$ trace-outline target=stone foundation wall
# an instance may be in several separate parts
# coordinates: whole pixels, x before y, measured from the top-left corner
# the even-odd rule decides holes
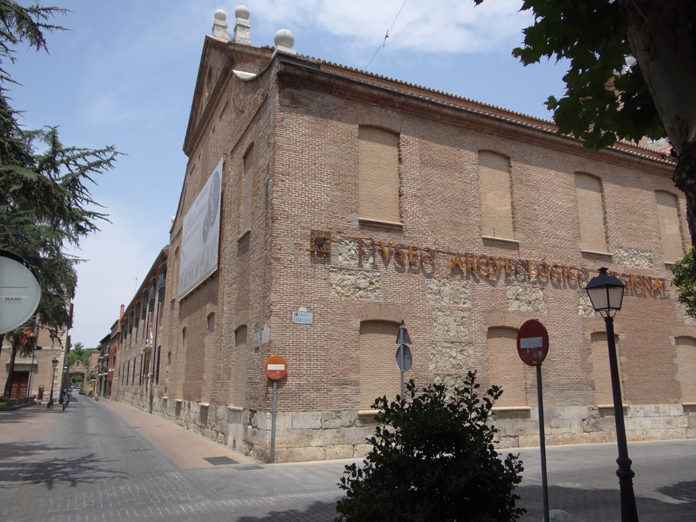
[[[370,447],[365,440],[373,434],[376,424],[373,415],[351,411],[325,411],[321,412],[279,412],[277,418],[276,449],[276,462],[289,462],[356,458],[365,456]],[[204,405],[194,402],[154,397],[153,412],[209,439],[263,461],[270,461],[271,429],[271,412],[250,410],[229,406]],[[546,445],[611,442],[615,440],[615,427],[612,409],[593,406],[573,406],[569,407],[548,407],[545,412]],[[696,405],[666,404],[628,405],[624,409],[628,441],[640,441],[696,438]],[[538,413],[535,407],[525,408],[500,408],[494,410],[494,421],[498,429],[498,447],[503,448],[538,446]],[[147,411],[147,402],[136,393],[130,393],[119,399]]]

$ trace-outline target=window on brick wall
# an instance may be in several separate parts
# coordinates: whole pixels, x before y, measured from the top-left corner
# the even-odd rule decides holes
[[[400,390],[400,375],[394,359],[395,347],[395,342],[399,327],[399,323],[386,321],[363,321],[360,326],[359,358],[360,366],[360,409],[370,409],[376,397],[385,395],[390,399],[394,399]]]
[[[527,368],[519,358],[516,347],[517,329],[505,327],[492,327],[488,329],[487,340],[489,379],[490,384],[501,386],[503,390],[502,396],[496,403],[496,407],[503,407],[528,406],[526,387]]]
[[[679,216],[678,203],[678,198],[674,194],[663,191],[655,191],[658,220],[664,259],[665,262],[672,263],[680,259],[684,254]]]
[[[594,404],[602,406],[608,406],[613,405],[613,400],[610,369],[608,351],[607,336],[605,332],[596,332],[591,334],[591,345],[592,373],[594,385]],[[625,403],[625,393],[623,382],[620,360],[620,345],[618,336],[615,337],[619,370],[623,399]]]
[[[240,325],[235,331],[235,346],[246,345],[247,341],[247,325]]]
[[[359,126],[359,178],[358,182],[359,192],[359,217],[363,219],[393,222],[400,222],[399,189],[399,134],[373,127],[365,126]]]
[[[479,176],[481,207],[481,232],[482,236],[507,239],[514,239],[511,187],[511,166],[509,157],[490,151],[481,150],[479,154]]]
[[[242,168],[239,183],[239,236],[251,229],[251,206],[252,204],[251,191],[253,180],[254,150],[254,144],[251,144],[247,149],[243,157]]]
[[[682,336],[675,339],[676,353],[677,377],[680,387],[682,403],[696,403],[696,339]]]
[[[208,332],[212,333],[215,329],[215,313],[210,313],[208,314],[207,319],[207,328]]]
[[[599,178],[585,173],[576,173],[575,177],[576,191],[580,231],[580,247],[582,251],[598,252],[602,253],[608,251],[605,221],[605,209],[602,182]]]
[[[155,384],[159,384],[160,369],[161,347],[162,346],[158,346],[156,350],[156,356],[155,377]]]

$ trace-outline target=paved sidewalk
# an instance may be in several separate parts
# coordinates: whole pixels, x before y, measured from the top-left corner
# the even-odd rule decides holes
[[[171,420],[150,414],[132,406],[116,401],[102,400],[97,403],[123,420],[131,428],[137,431],[163,453],[180,470],[215,468],[220,467],[206,460],[207,458],[226,457],[240,464],[252,464],[257,463],[254,459],[212,441],[201,435],[185,429]]]
[[[336,501],[342,495],[336,484],[348,461],[267,465],[250,463],[215,466],[203,459],[222,455],[242,462],[242,456],[163,419],[122,404],[77,397],[64,413],[37,407],[0,414],[0,522],[126,522],[133,521],[172,522],[333,521]],[[548,447],[548,459],[551,508],[565,514],[565,522],[618,522],[619,494],[615,468],[616,448],[614,444]],[[696,440],[629,444],[636,475],[635,484],[641,522],[696,522]],[[521,505],[529,511],[523,522],[542,521],[538,448],[519,449],[525,467],[524,480],[520,488]]]

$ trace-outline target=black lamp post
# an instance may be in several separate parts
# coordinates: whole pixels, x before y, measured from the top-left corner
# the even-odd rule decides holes
[[[51,361],[52,367],[52,373],[51,386],[50,391],[49,400],[47,404],[47,408],[51,408],[53,405],[53,395],[54,387],[55,373],[57,368],[58,362],[59,361],[55,358]]]
[[[617,473],[620,483],[621,507],[621,522],[638,522],[638,518],[633,483],[634,473],[631,469],[631,461],[628,454],[624,420],[624,415],[614,333],[613,316],[621,309],[625,286],[623,282],[617,278],[608,274],[606,268],[600,268],[597,276],[591,279],[587,285],[586,290],[595,311],[599,313],[605,320],[609,357],[618,450],[618,468]]]

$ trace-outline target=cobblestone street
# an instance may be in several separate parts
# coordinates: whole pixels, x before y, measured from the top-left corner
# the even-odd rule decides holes
[[[335,501],[340,493],[335,483],[347,461],[320,463],[259,465],[165,421],[126,406],[79,397],[71,403],[65,414],[36,407],[0,414],[0,521],[102,521],[159,520],[178,521],[333,520]],[[563,520],[601,522],[618,520],[618,498],[613,445],[587,445],[549,448],[550,491],[551,509],[566,511],[571,517]],[[641,521],[687,521],[696,519],[696,441],[631,444]],[[541,520],[537,450],[521,450],[526,469],[521,495],[529,513],[525,520]],[[214,465],[204,459],[221,456],[238,460],[239,464]]]

